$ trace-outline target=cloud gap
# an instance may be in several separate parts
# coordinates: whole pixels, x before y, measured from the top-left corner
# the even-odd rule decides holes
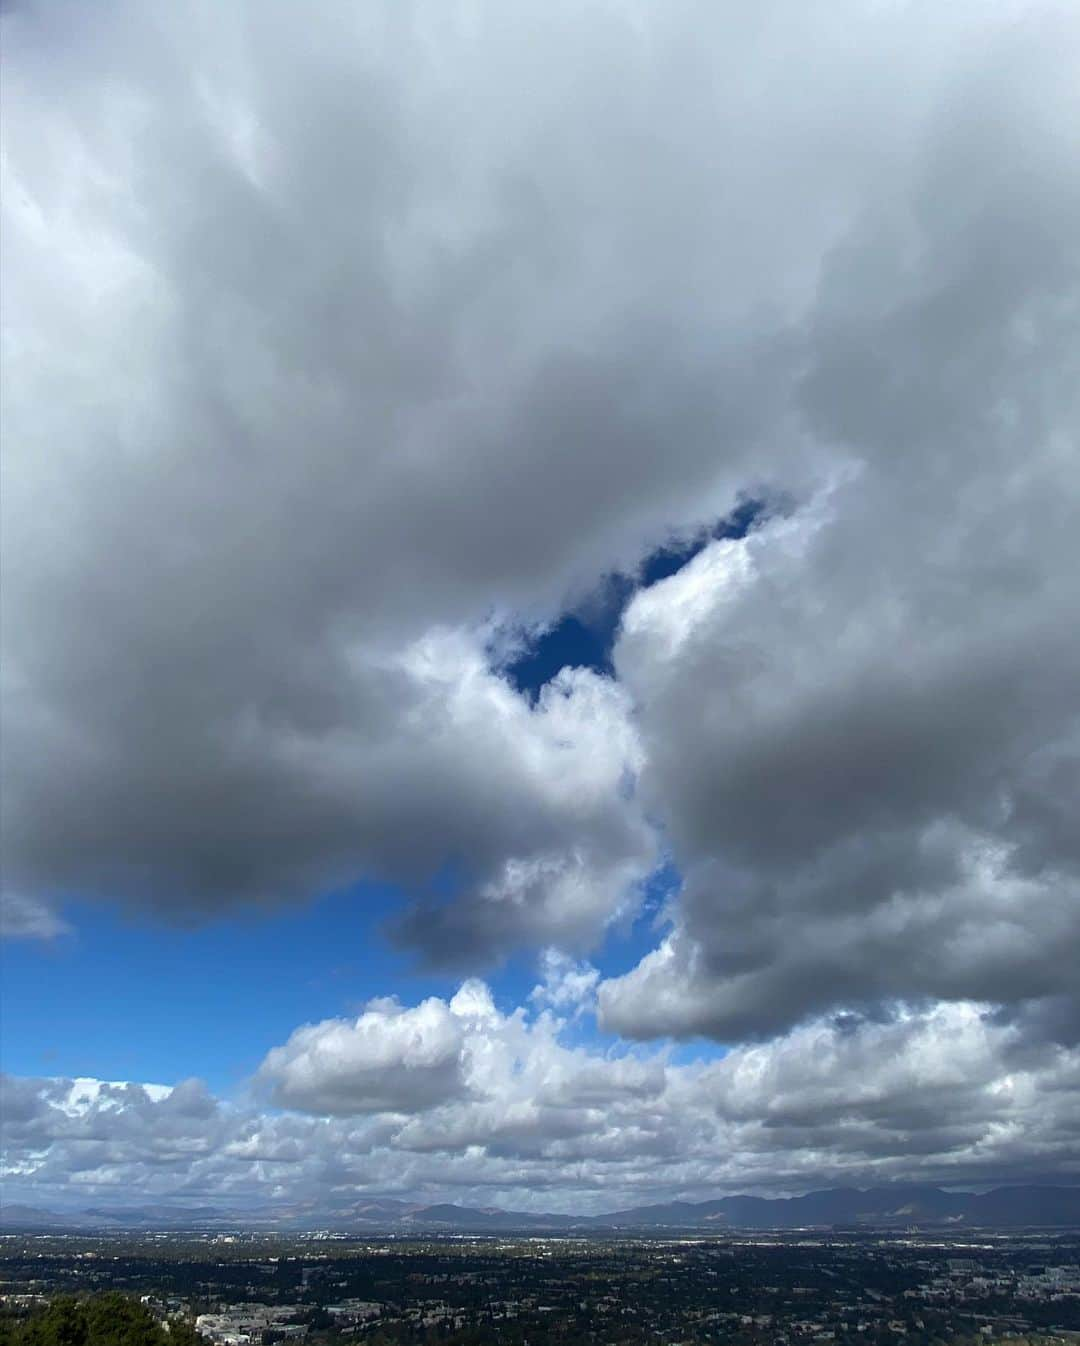
[[[582,667],[608,677],[615,676],[613,652],[623,614],[636,593],[678,573],[714,540],[742,538],[765,517],[767,506],[762,498],[746,498],[730,513],[711,526],[660,545],[646,555],[633,575],[614,573],[606,577],[600,586],[573,610],[562,614],[552,623],[532,634],[503,670],[514,689],[534,702],[542,689],[565,667]]]

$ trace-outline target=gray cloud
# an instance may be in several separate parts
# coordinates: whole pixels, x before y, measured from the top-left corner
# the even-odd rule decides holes
[[[626,909],[665,846],[685,878],[665,940],[636,968],[599,986],[601,1021],[629,1036],[708,1034],[774,1051],[824,1023],[830,1053],[927,1051],[958,1023],[993,1042],[921,1120],[904,1081],[835,1115],[796,1095],[784,1114],[742,1107],[718,1067],[722,1136],[699,1108],[685,1131],[651,1094],[654,1078],[541,1081],[505,1107],[478,1096],[455,1025],[435,1062],[401,1075],[347,1025],[300,1030],[265,1067],[277,1100],[333,1120],[247,1119],[227,1144],[257,1155],[334,1138],[306,1170],[312,1182],[363,1181],[379,1145],[397,1156],[394,1183],[420,1184],[443,1135],[465,1147],[445,1169],[448,1185],[553,1183],[554,1161],[620,1164],[624,1186],[725,1180],[694,1137],[739,1156],[745,1173],[906,1174],[918,1152],[931,1172],[1013,1172],[1076,1152],[1053,1107],[1038,1147],[977,1141],[1002,1108],[998,1060],[1031,1052],[1038,1095],[1075,1041],[1079,913],[1078,372],[1077,17],[1049,3],[809,7],[780,1],[755,8],[677,3],[641,12],[587,4],[505,7],[245,5],[182,16],[170,6],[103,4],[93,16],[27,4],[5,16],[4,142],[4,876],[26,914],[68,894],[123,900],[172,918],[205,917],[228,903],[294,900],[368,874],[401,882],[418,902],[398,928],[425,955],[479,965],[519,945],[583,949]],[[566,671],[533,708],[500,676],[491,646],[545,622],[673,534],[686,536],[760,489],[791,504],[740,543],[715,543],[677,577],[639,592],[623,617],[613,679]],[[426,885],[449,862],[463,874],[463,892],[432,911]],[[592,1116],[607,1089],[634,1101],[609,1130]],[[190,1182],[249,1180],[214,1157]],[[845,1136],[834,1158],[817,1160],[831,1125]]]
[[[1029,1026],[1067,1025],[1080,947],[1080,871],[1077,854],[1080,645],[1073,615],[1080,604],[1076,519],[1080,496],[1077,305],[1080,294],[1080,177],[1075,170],[1075,91],[1048,43],[1054,32],[1075,53],[1078,31],[1030,20],[1013,41],[976,52],[952,99],[927,121],[923,169],[890,214],[861,220],[829,258],[805,328],[806,371],[798,394],[812,430],[849,455],[817,499],[742,543],[717,544],[682,574],[639,596],[627,613],[615,663],[638,706],[648,764],[644,786],[665,817],[686,879],[666,942],[631,973],[600,988],[605,1023],[625,1033],[764,1035],[832,1007],[869,1008],[912,997],[1057,1004],[1053,1015],[1024,1011]]]
[[[690,3],[649,14],[539,5],[508,23],[496,4],[468,18],[444,7],[259,6],[191,15],[118,1],[87,16],[29,4],[6,16],[5,366],[5,853],[9,881],[27,893],[119,895],[166,912],[209,910],[231,900],[298,896],[370,872],[415,885],[448,859],[468,859],[475,893],[497,889],[509,864],[541,876],[579,867],[582,888],[610,889],[647,869],[647,844],[617,791],[570,823],[523,782],[492,782],[483,774],[493,760],[532,779],[523,742],[483,756],[445,736],[445,715],[402,661],[436,627],[474,630],[492,614],[539,620],[669,534],[713,520],[760,480],[797,492],[828,462],[792,419],[791,387],[801,359],[794,331],[830,246],[919,154],[919,122],[985,20],[963,6],[954,17],[874,13],[853,2],[834,26],[783,2],[761,19]],[[497,943],[514,942],[513,915],[502,906]],[[484,942],[467,912],[457,943]],[[549,903],[543,878],[520,911]],[[507,814],[537,821],[529,838]]]
[[[742,485],[770,374],[745,347],[676,324],[686,296],[658,310],[661,278],[649,259],[669,247],[636,212],[635,144],[715,217],[719,207],[692,163],[668,155],[692,108],[652,129],[666,86],[600,87],[589,51],[564,40],[568,22],[591,44],[615,42],[637,61],[681,41],[681,27],[643,34],[599,12],[548,18],[545,6],[510,29],[492,5],[479,29],[434,7],[407,21],[393,5],[361,17],[343,4],[189,16],[118,3],[84,19],[28,5],[9,18],[5,132],[10,190],[6,193],[5,516],[5,850],[9,880],[29,893],[122,896],[166,912],[210,910],[232,900],[299,896],[371,872],[417,886],[444,862],[465,858],[478,893],[500,887],[510,864],[541,876],[524,907],[548,900],[544,876],[577,867],[582,887],[609,888],[647,870],[649,845],[618,789],[627,763],[615,762],[605,799],[575,800],[571,821],[529,763],[529,718],[502,702],[523,741],[488,744],[454,737],[460,643],[433,652],[423,674],[409,654],[436,629],[477,632],[493,613],[531,621],[666,534],[724,510]],[[568,157],[566,135],[611,97],[613,115]],[[722,116],[700,71],[692,95],[713,125]],[[532,78],[558,50],[559,80]],[[595,177],[622,136],[628,151]],[[568,723],[566,762],[581,750]],[[578,228],[594,210],[595,236]]]

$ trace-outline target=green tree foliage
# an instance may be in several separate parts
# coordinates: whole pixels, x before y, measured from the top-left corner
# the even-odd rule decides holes
[[[171,1321],[167,1330],[142,1303],[116,1291],[86,1299],[58,1298],[44,1308],[22,1317],[6,1315],[0,1319],[0,1346],[199,1346],[202,1340],[189,1323]]]

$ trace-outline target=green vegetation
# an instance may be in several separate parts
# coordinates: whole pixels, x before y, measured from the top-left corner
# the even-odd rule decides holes
[[[8,1310],[0,1318],[0,1346],[206,1346],[189,1323],[179,1320],[170,1321],[167,1325],[158,1322],[150,1311],[138,1300],[118,1292],[108,1292],[83,1299],[62,1296],[44,1306],[22,1314]]]

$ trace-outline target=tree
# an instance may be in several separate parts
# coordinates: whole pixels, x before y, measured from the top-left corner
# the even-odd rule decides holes
[[[0,1346],[200,1346],[202,1340],[190,1324],[178,1321],[170,1323],[168,1332],[141,1302],[119,1292],[110,1292],[80,1301],[69,1297],[60,1298],[22,1318],[7,1317],[0,1321]]]

